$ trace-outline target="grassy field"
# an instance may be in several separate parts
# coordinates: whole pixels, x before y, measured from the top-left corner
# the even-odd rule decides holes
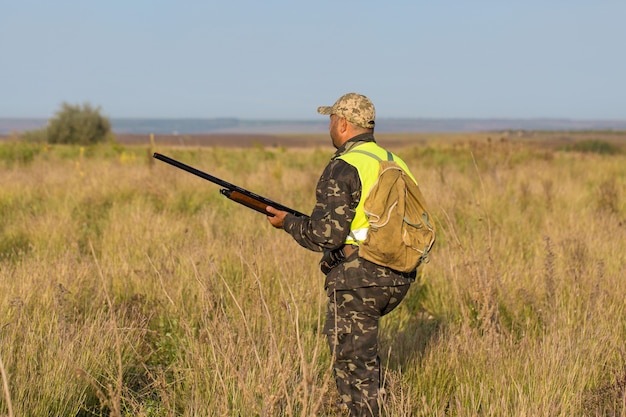
[[[274,230],[263,216],[225,199],[214,185],[150,158],[155,150],[306,213],[313,205],[315,182],[333,151],[326,138],[307,148],[255,145],[246,149],[204,146],[104,145],[88,149],[4,141],[0,147],[0,416],[339,416],[325,337],[321,333],[326,299],[316,254],[299,247],[285,232]],[[381,335],[387,416],[623,416],[626,408],[626,134],[561,132],[540,134],[404,135],[380,137],[408,162],[429,201],[440,232],[431,258],[403,304],[383,320]]]

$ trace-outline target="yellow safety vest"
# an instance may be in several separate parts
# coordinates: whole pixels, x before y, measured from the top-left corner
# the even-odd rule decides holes
[[[351,223],[350,232],[345,241],[345,244],[353,244],[357,245],[366,239],[369,227],[369,223],[363,207],[370,190],[376,182],[379,172],[379,162],[372,155],[382,160],[389,160],[390,157],[402,168],[413,181],[417,182],[409,170],[405,162],[395,155],[381,147],[376,142],[368,142],[356,146],[337,158],[343,160],[357,169],[361,184],[361,193],[360,200],[357,206],[355,216]]]

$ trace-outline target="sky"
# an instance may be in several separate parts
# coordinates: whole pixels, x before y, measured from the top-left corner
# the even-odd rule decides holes
[[[589,120],[626,120],[626,0],[387,0],[319,0],[315,1],[275,0],[0,0],[0,117],[52,117],[64,103],[92,105],[111,118],[235,118],[261,120],[315,120],[317,106],[330,105],[345,92],[360,92],[373,100],[379,118],[559,118]]]

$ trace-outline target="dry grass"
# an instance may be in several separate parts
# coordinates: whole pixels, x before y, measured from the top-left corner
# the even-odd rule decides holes
[[[0,415],[149,416],[314,416],[339,416],[325,338],[321,334],[325,298],[316,255],[298,247],[287,234],[272,229],[263,217],[221,197],[216,186],[149,158],[152,148],[118,146],[86,149],[60,147],[37,149],[32,159],[0,159],[0,365],[4,387]],[[397,137],[393,144],[413,169],[437,218],[440,232],[432,258],[402,305],[383,321],[381,335],[387,397],[387,416],[618,416],[626,413],[626,282],[626,200],[626,156],[561,151],[532,142],[456,136],[429,138]],[[159,148],[161,152],[304,212],[312,208],[315,183],[332,150],[327,145],[295,151],[257,146],[244,150],[220,148]]]

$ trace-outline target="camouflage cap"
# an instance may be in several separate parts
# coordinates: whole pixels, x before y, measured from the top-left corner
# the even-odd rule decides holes
[[[373,104],[366,96],[355,93],[347,93],[339,98],[334,104],[333,106],[322,106],[317,109],[318,113],[326,115],[336,114],[361,127],[366,128],[374,128],[375,124],[375,109]]]

